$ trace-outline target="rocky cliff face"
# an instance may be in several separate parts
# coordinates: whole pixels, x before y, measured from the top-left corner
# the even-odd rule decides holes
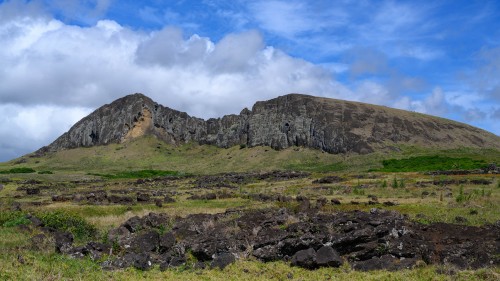
[[[48,146],[42,148],[36,153],[43,153],[73,148],[124,142],[137,137],[150,134],[170,144],[180,144],[192,141],[224,147],[230,147],[235,145],[258,146],[270,146],[275,149],[282,149],[293,146],[303,146],[322,150],[331,153],[368,153],[400,143],[436,147],[488,147],[500,149],[500,137],[469,125],[427,115],[360,103],[295,94],[284,95],[268,101],[257,102],[251,110],[245,109],[238,115],[228,115],[221,118],[203,120],[158,104],[142,94],[133,94],[119,99],[108,105],[104,105],[77,123],[68,131]]]

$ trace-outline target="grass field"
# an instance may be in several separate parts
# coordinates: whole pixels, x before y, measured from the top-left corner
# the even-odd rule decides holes
[[[264,263],[251,259],[241,260],[223,270],[213,269],[200,270],[184,267],[160,271],[157,267],[145,272],[131,268],[125,270],[103,271],[98,262],[87,259],[73,259],[49,250],[45,251],[33,250],[29,237],[36,234],[37,229],[23,230],[18,225],[30,224],[24,216],[29,213],[39,216],[49,225],[71,231],[81,243],[91,238],[101,239],[110,228],[118,226],[133,216],[142,216],[151,212],[166,213],[173,217],[201,213],[220,213],[231,208],[251,209],[255,208],[284,207],[295,208],[294,203],[263,202],[252,199],[252,194],[281,194],[291,196],[303,195],[314,200],[321,197],[338,200],[343,204],[323,206],[321,212],[334,212],[377,208],[397,211],[408,215],[410,219],[422,223],[444,222],[478,226],[495,223],[500,220],[500,176],[493,174],[478,174],[435,176],[422,173],[426,171],[443,170],[477,169],[491,163],[500,163],[500,151],[475,149],[433,150],[399,146],[398,151],[379,152],[368,155],[334,155],[300,147],[277,151],[267,147],[244,148],[236,147],[225,149],[191,143],[176,147],[161,143],[152,137],[144,137],[128,143],[62,151],[42,157],[24,157],[0,165],[0,280],[266,280],[500,280],[500,269],[460,270],[445,266],[423,266],[395,272],[382,271],[358,272],[351,269],[348,264],[338,269],[320,269],[311,271],[290,266],[283,262]],[[232,194],[230,198],[211,200],[189,200],[190,195],[214,191],[196,188],[193,182],[198,176],[232,172],[260,172],[274,170],[293,170],[311,172],[308,177],[279,180],[251,180],[238,183],[226,182],[231,186],[216,191]],[[129,205],[113,204],[91,204],[76,201],[56,202],[51,199],[53,195],[87,193],[97,190],[111,194],[119,190],[128,190],[129,194],[162,192],[171,194],[175,201],[158,207],[153,202]],[[314,181],[329,176],[341,178],[338,182],[320,183]],[[41,187],[38,195],[27,195],[26,187]],[[12,202],[21,203],[22,211],[11,211]],[[153,181],[155,177],[167,177],[166,181]],[[379,199],[377,204],[369,205],[373,197]],[[392,202],[395,206],[385,206],[383,202]]]

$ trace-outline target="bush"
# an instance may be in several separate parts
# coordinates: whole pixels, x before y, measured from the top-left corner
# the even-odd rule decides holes
[[[79,216],[73,214],[69,214],[61,211],[55,211],[43,213],[39,215],[41,221],[47,226],[55,228],[60,230],[67,231],[72,233],[76,239],[82,240],[90,238],[94,238],[97,233],[96,227],[89,223]]]
[[[393,179],[392,186],[392,188],[398,188],[398,181],[396,177]]]
[[[470,201],[474,197],[474,193],[465,194],[464,191],[463,185],[460,186],[458,197],[457,195],[456,200],[456,202],[459,203]]]
[[[39,171],[38,174],[53,174],[53,172],[51,171]]]
[[[31,221],[30,220],[26,218],[26,214],[24,212],[18,211],[13,212],[9,211],[3,211],[5,212],[0,212],[0,224],[4,227],[11,227],[21,225],[26,225],[31,223]]]
[[[0,174],[5,174],[22,173],[32,173],[37,172],[34,169],[25,167],[20,167],[18,168],[13,168],[8,170],[0,171]]]
[[[448,170],[455,170],[459,169],[464,170],[480,169],[485,168],[486,162],[482,160],[476,160],[469,158],[454,158],[434,155],[436,156],[422,156],[412,157],[405,159],[393,159],[383,160],[382,163],[384,167],[378,171],[387,172],[421,172],[425,171]]]
[[[381,186],[383,188],[387,188],[387,181],[384,179]]]
[[[406,187],[404,179],[401,179],[399,185],[400,188],[405,188]]]

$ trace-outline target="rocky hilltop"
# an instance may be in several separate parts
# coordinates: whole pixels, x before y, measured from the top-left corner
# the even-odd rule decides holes
[[[38,154],[73,148],[124,142],[145,135],[153,135],[166,142],[175,145],[192,141],[226,148],[237,145],[256,146],[269,146],[275,149],[283,149],[293,146],[303,146],[321,150],[331,153],[369,153],[379,149],[390,148],[398,144],[453,148],[459,147],[500,148],[500,137],[488,132],[465,124],[427,115],[368,104],[296,94],[291,94],[256,103],[251,110],[243,109],[239,115],[231,115],[205,120],[190,116],[186,113],[165,107],[155,102],[143,94],[135,94],[126,96],[99,108],[78,122],[67,132],[58,138],[51,144],[38,150]]]

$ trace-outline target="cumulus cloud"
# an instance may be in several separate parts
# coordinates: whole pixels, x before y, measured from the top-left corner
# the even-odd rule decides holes
[[[127,94],[141,92],[162,104],[202,118],[217,117],[231,113],[237,113],[244,107],[250,107],[258,100],[264,100],[293,92],[381,104],[434,114],[445,114],[453,100],[449,99],[452,94],[437,89],[418,100],[409,97],[394,99],[401,91],[418,88],[420,81],[414,78],[394,75],[383,54],[375,53],[362,56],[351,65],[342,63],[318,65],[289,55],[283,51],[267,44],[259,31],[253,30],[227,34],[217,41],[194,33],[186,35],[181,28],[169,26],[153,31],[134,30],[111,20],[100,20],[84,26],[68,24],[47,15],[38,2],[9,1],[0,5],[0,95],[0,120],[4,125],[0,130],[0,161],[7,160],[48,144],[78,120],[95,108]],[[306,30],[320,30],[323,26],[315,26],[316,22],[301,15],[301,19],[293,19],[301,7],[299,2],[261,1],[254,8],[265,8],[274,5],[287,13],[277,15],[276,32],[291,32],[294,36]],[[359,75],[385,72],[395,79],[383,82],[367,79],[348,85],[335,81],[333,74],[349,70]],[[86,6],[88,18],[105,13],[109,1],[92,1]],[[74,8],[71,0],[68,5],[59,7],[69,16]],[[285,23],[292,18],[290,31],[285,31]],[[262,25],[273,23],[262,19]],[[53,5],[64,5],[63,0]],[[328,21],[327,26],[336,24]]]
[[[26,153],[32,152],[33,150],[48,144],[47,141],[54,139],[61,134],[61,128],[68,128],[83,117],[90,113],[91,109],[87,108],[77,107],[45,106],[27,106],[9,104],[5,105],[0,105],[0,124],[4,124],[0,128],[0,136],[2,140],[0,143],[0,161],[11,159]]]
[[[292,92],[307,93],[322,96],[340,97],[347,89],[335,81],[327,69],[288,55],[281,51],[265,44],[261,34],[257,30],[227,35],[217,42],[195,34],[186,38],[181,29],[169,27],[153,32],[134,31],[109,20],[103,20],[87,27],[66,24],[60,21],[43,15],[40,11],[35,9],[30,16],[19,14],[0,24],[3,47],[0,51],[0,105],[0,116],[17,116],[3,120],[4,127],[0,133],[0,138],[12,146],[4,147],[0,158],[4,160],[47,144],[90,110],[124,95],[135,92],[143,92],[162,104],[205,118],[231,113],[237,113],[245,106],[249,107],[257,100],[263,100]],[[64,118],[64,124],[56,120],[66,115],[76,118]],[[18,121],[22,117],[26,120],[22,125]],[[48,116],[37,119],[29,116]],[[0,11],[5,12],[5,6],[1,5]],[[50,125],[39,126],[41,121]],[[19,113],[12,115],[14,107]]]

